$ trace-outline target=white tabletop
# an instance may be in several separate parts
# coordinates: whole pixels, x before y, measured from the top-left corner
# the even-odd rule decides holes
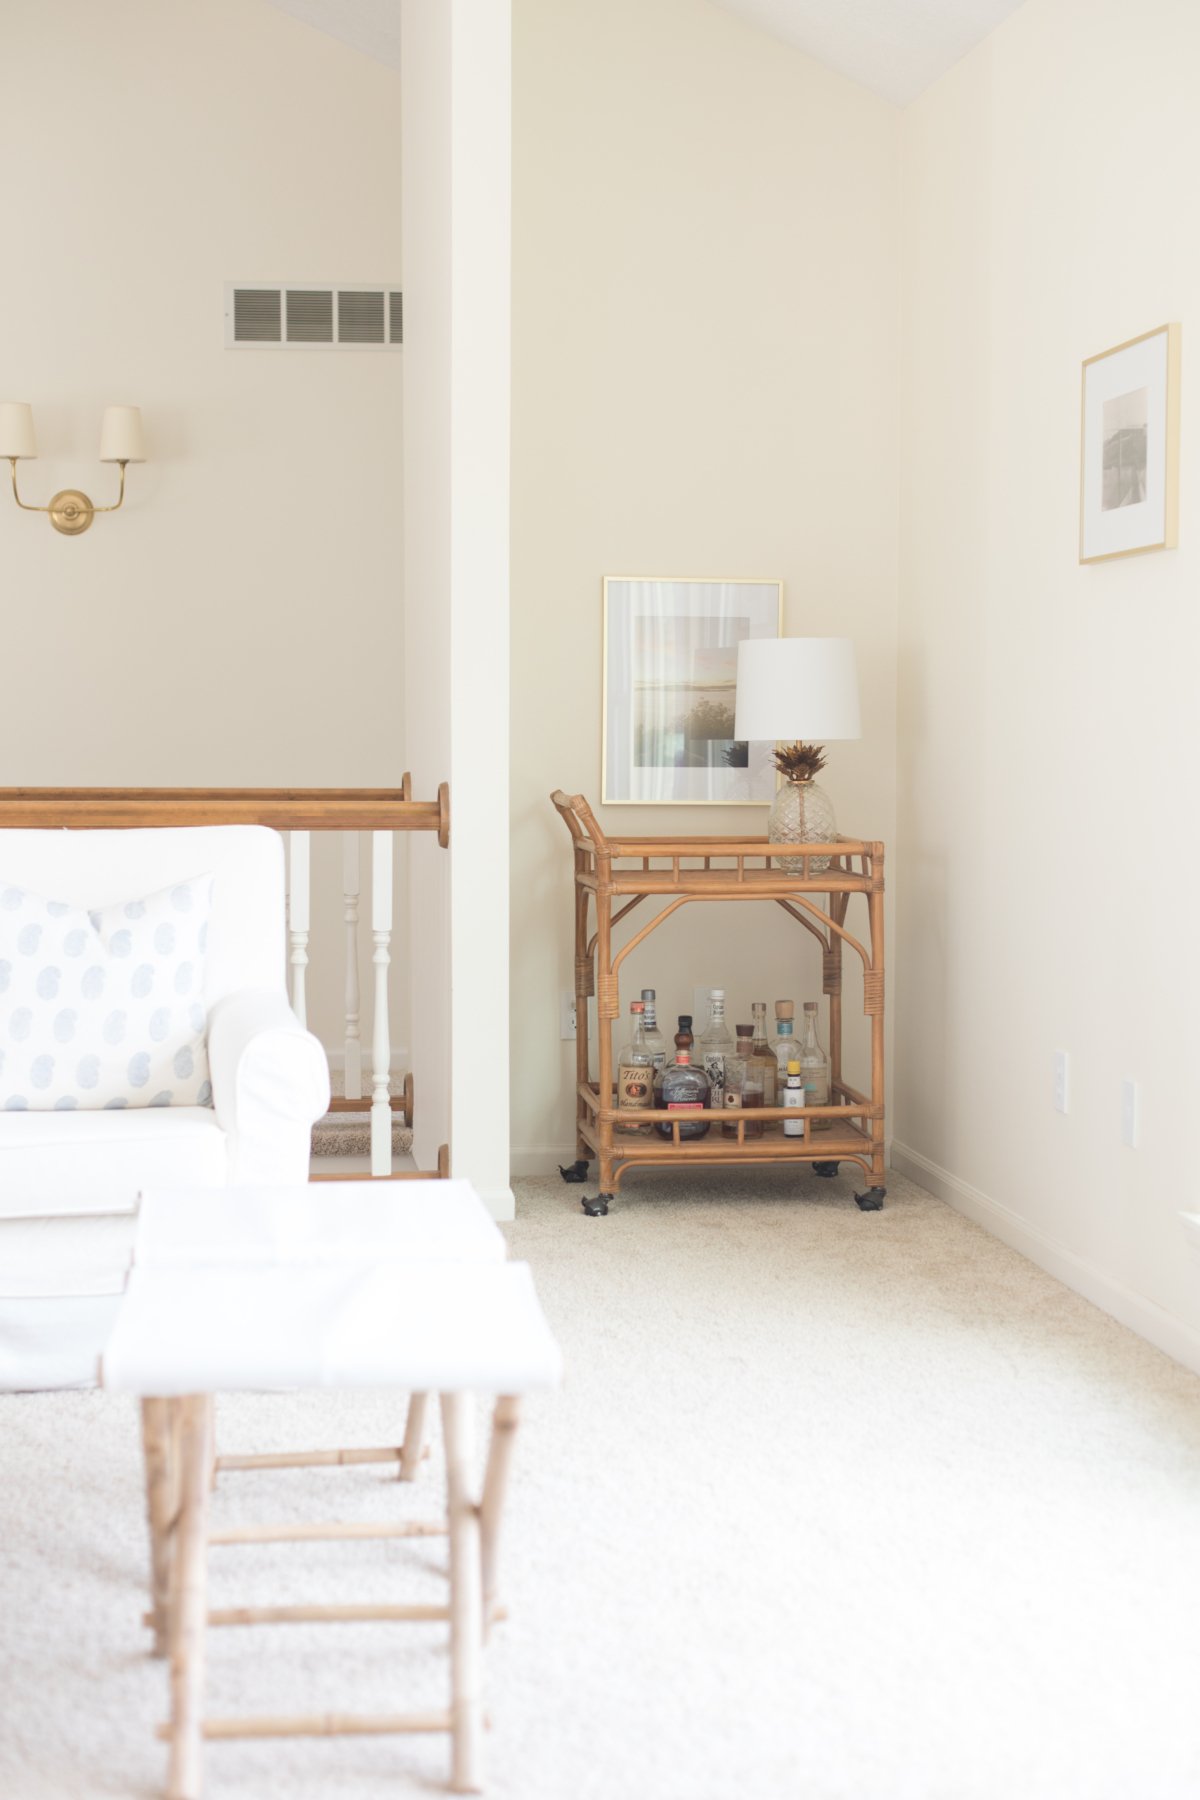
[[[514,1395],[558,1385],[561,1357],[537,1300],[528,1265],[408,1261],[373,1266],[286,1264],[271,1268],[208,1264],[134,1269],[103,1359],[104,1387],[146,1396],[321,1387],[392,1386],[420,1391],[475,1391]]]

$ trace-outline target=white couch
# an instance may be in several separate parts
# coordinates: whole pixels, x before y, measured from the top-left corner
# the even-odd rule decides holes
[[[152,1186],[282,1185],[307,1180],[311,1126],[329,1106],[328,1068],[322,1046],[299,1024],[287,999],[284,858],[279,834],[258,826],[78,831],[0,830],[0,886],[14,886],[91,908],[140,897],[203,873],[214,875],[205,976],[212,1107],[144,1107],[110,1111],[0,1111],[0,1390],[91,1385],[126,1273],[139,1190]]]

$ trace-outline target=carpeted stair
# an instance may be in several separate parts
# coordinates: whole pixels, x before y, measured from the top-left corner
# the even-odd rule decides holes
[[[313,1126],[311,1156],[368,1156],[370,1152],[370,1097],[363,1099],[361,1112],[329,1112]],[[392,1138],[392,1156],[408,1153],[412,1149],[413,1136],[411,1128],[405,1124],[403,1114],[397,1111],[393,1113]],[[331,1080],[334,1095],[339,1098],[344,1091],[344,1078],[341,1071],[332,1071]],[[394,1082],[393,1092],[402,1091],[403,1076]]]

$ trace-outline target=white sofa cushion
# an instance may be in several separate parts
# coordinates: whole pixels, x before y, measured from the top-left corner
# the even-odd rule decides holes
[[[212,1094],[206,1051],[205,969],[212,877],[206,873],[151,893],[92,910],[11,885],[0,889],[0,1109],[38,1111],[210,1104]]]
[[[117,1111],[50,1113],[0,1112],[0,1219],[56,1214],[132,1211],[142,1187],[193,1185],[200,1187],[223,1186],[227,1180],[227,1137],[209,1108],[142,1108]]]
[[[18,886],[87,908],[101,908],[187,880],[204,870],[214,875],[205,978],[205,1002],[210,1010],[222,996],[247,988],[274,987],[286,991],[284,846],[278,833],[262,826],[230,826],[97,830],[6,830],[0,833],[0,885]]]

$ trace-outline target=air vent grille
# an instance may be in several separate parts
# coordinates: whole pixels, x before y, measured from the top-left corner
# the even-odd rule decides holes
[[[399,288],[388,284],[287,283],[244,282],[227,284],[225,292],[225,344],[230,349],[322,349],[373,350],[401,348],[403,337],[403,296]]]
[[[334,340],[333,297],[331,291],[315,289],[287,289],[287,339],[289,343],[311,343],[332,344]]]
[[[239,343],[278,343],[281,339],[281,299],[279,291],[239,288],[234,290],[234,336]]]
[[[340,290],[338,294],[338,340],[343,343],[384,344],[384,309],[385,295],[383,291],[350,291]]]

